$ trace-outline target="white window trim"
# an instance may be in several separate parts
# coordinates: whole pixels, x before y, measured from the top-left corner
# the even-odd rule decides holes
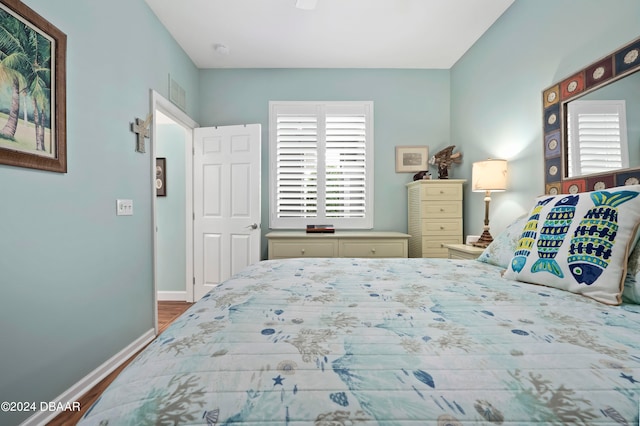
[[[568,140],[568,168],[567,177],[579,176],[587,174],[609,172],[616,169],[629,167],[629,163],[626,112],[626,104],[625,100],[576,100],[569,103],[568,108],[568,132],[567,136]],[[607,167],[607,159],[601,157],[602,167],[591,171],[584,171],[581,159],[581,146],[578,139],[580,126],[579,121],[581,115],[598,115],[601,114],[617,115],[618,119],[619,142],[620,156],[620,163],[616,167],[615,158],[608,160],[615,162]]]
[[[269,226],[272,229],[305,229],[308,224],[331,224],[337,229],[372,229],[374,221],[374,164],[373,101],[351,102],[278,101],[270,101],[269,106],[269,202],[270,221]],[[277,113],[289,111],[294,114],[309,111],[315,112],[319,120],[318,146],[321,150],[325,148],[325,118],[327,108],[336,108],[364,112],[366,116],[366,146],[365,150],[366,162],[365,178],[366,182],[365,218],[326,218],[324,214],[324,202],[318,202],[318,216],[311,218],[279,218],[276,211],[277,205],[277,162],[276,154],[277,134]],[[324,200],[325,194],[324,174],[318,178],[318,187],[317,196],[319,201]],[[317,169],[324,169],[325,165],[322,159],[318,161]]]

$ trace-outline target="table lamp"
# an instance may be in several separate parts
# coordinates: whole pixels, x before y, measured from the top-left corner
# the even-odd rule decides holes
[[[474,162],[472,166],[472,192],[479,192],[485,191],[485,214],[483,232],[478,241],[471,245],[479,247],[487,247],[493,240],[489,230],[489,205],[491,200],[490,196],[491,192],[502,192],[506,190],[507,161],[505,160],[489,159],[484,161]]]

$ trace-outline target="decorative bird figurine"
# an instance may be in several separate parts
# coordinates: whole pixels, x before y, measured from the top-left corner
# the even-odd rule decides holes
[[[445,148],[437,153],[430,159],[429,163],[438,167],[439,179],[448,179],[448,170],[451,165],[460,163],[462,159],[462,152],[452,153],[456,145],[452,145]]]

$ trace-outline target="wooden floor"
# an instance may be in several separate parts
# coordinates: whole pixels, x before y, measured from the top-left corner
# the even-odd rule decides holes
[[[63,412],[46,425],[50,426],[71,426],[76,424],[96,400],[104,390],[135,356],[135,355],[114,371],[78,400],[81,408],[79,412]],[[193,304],[185,302],[162,301],[158,301],[158,323],[159,333],[162,333],[172,322]]]

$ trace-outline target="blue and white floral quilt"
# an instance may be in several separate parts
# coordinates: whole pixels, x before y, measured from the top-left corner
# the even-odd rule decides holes
[[[556,289],[501,279],[502,268],[475,261],[440,259],[292,259],[259,262],[217,287],[189,309],[132,362],[109,387],[80,423],[86,425],[196,424],[201,425],[382,425],[559,424],[637,425],[640,399],[640,305],[608,306],[579,295]]]

